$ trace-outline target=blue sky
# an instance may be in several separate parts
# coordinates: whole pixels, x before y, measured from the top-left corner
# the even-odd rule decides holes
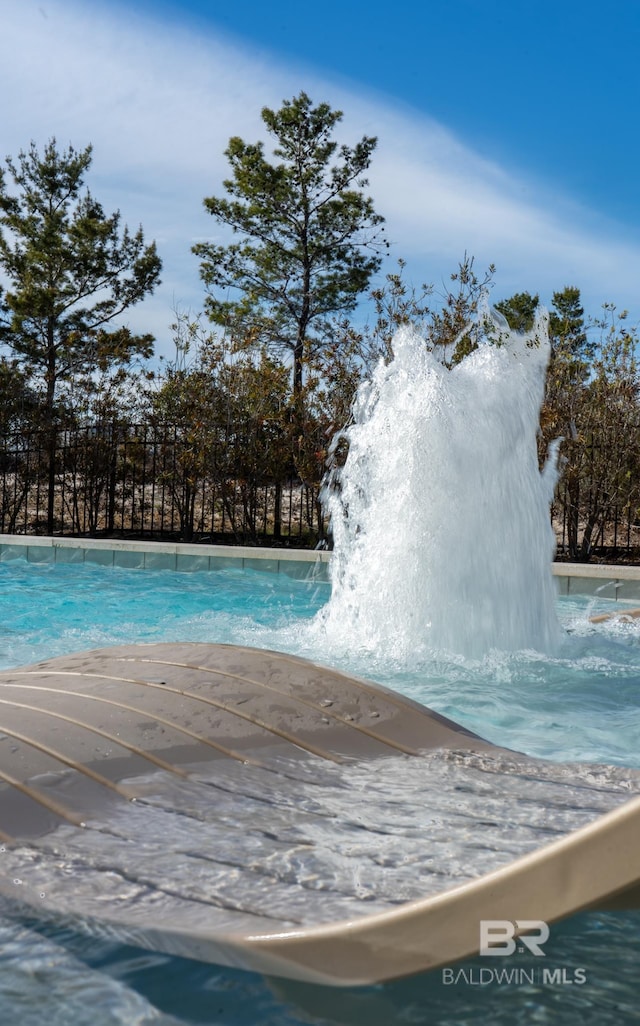
[[[212,24],[266,49],[282,61],[306,62],[330,76],[347,79],[356,87],[408,105],[449,127],[485,156],[546,177],[552,188],[560,187],[622,219],[632,212],[639,217],[637,161],[640,145],[633,120],[640,98],[640,5],[634,0],[606,4],[569,0],[428,0],[368,5],[328,0],[318,7],[289,0],[273,3],[251,1],[238,3],[195,2],[159,5],[169,19],[190,16],[205,29]],[[138,10],[158,9],[158,5],[137,1]]]
[[[199,310],[203,295],[191,246],[195,240],[218,237],[215,224],[202,208],[203,196],[219,193],[227,168],[223,154],[229,136],[264,137],[259,110],[304,91],[343,110],[342,139],[351,143],[365,133],[379,137],[370,175],[371,190],[394,246],[385,271],[403,256],[413,282],[442,282],[466,252],[474,255],[479,271],[492,261],[497,265],[494,300],[527,288],[549,303],[553,289],[578,284],[590,314],[608,299],[640,320],[640,198],[637,172],[640,144],[636,123],[639,104],[640,5],[634,0],[613,0],[607,5],[557,0],[467,0],[367,5],[326,0],[321,6],[282,2],[112,2],[72,0],[5,0],[0,38],[0,86],[4,100],[0,121],[0,154],[15,154],[32,140],[41,145],[54,134],[61,144],[95,145],[89,185],[107,209],[119,208],[129,225],[143,224],[147,237],[156,239],[165,264],[161,289],[128,317],[133,327],[155,332],[160,352],[171,353],[169,326],[174,306]]]

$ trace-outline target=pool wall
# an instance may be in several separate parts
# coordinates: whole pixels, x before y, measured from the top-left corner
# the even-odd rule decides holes
[[[570,563],[553,563],[553,572],[558,583],[559,595],[591,595],[616,601],[628,601],[636,603],[640,601],[640,566]]]
[[[70,538],[16,535],[0,535],[0,562],[23,558],[34,563],[86,563],[114,567],[172,570],[181,572],[211,570],[233,567],[280,573],[299,579],[313,578],[321,580],[328,580],[331,555],[328,551],[261,548],[252,547],[105,539]],[[640,566],[563,563],[554,563],[553,568],[560,595],[592,595],[616,601],[640,602]]]
[[[0,562],[23,558],[34,563],[89,563],[97,565],[131,568],[170,570],[182,572],[216,570],[231,567],[281,573],[297,578],[316,576],[328,580],[328,565],[330,554],[324,551],[264,549],[251,547],[106,539],[34,537],[19,535],[0,535]]]

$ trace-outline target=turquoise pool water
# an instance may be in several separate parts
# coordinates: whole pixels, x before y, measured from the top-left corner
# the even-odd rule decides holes
[[[293,651],[383,682],[448,715],[490,739],[532,755],[563,761],[588,761],[640,767],[640,624],[591,626],[588,613],[607,606],[606,602],[560,601],[558,608],[568,638],[553,658],[534,652],[490,655],[479,661],[423,653],[410,667],[350,651],[328,651],[312,619],[329,597],[329,584],[294,580],[283,575],[233,570],[191,574],[64,565],[37,565],[18,560],[0,564],[0,667],[7,668],[71,651],[130,641],[177,640],[222,641]],[[243,1024],[352,1023],[498,1023],[636,1023],[639,994],[640,914],[582,915],[553,928],[546,961],[567,969],[584,968],[585,984],[469,983],[445,984],[440,972],[378,988],[336,991],[285,984],[41,928],[37,923],[0,923],[0,1022],[73,1026],[117,1024]],[[521,960],[501,959],[501,967],[524,967]],[[479,961],[464,964],[469,971],[480,966]]]

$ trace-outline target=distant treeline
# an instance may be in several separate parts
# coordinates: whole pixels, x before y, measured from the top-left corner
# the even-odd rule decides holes
[[[326,540],[318,493],[327,468],[344,459],[345,445],[338,432],[348,423],[354,394],[379,359],[392,359],[394,334],[400,326],[413,326],[448,367],[453,367],[479,344],[496,342],[479,312],[482,297],[493,290],[494,267],[478,274],[466,255],[444,289],[407,284],[404,261],[375,288],[387,247],[382,218],[364,190],[376,139],[365,136],[352,147],[337,144],[332,133],[342,114],[301,94],[274,111],[264,108],[261,117],[276,146],[270,162],[262,145],[231,138],[226,153],[231,171],[223,196],[204,200],[223,242],[194,245],[205,289],[202,315],[177,314],[171,329],[176,355],[152,371],[153,338],[122,326],[123,314],[155,290],[162,266],[154,243],[145,244],[142,227],[132,234],[83,187],[92,149],[60,151],[53,138],[40,154],[34,144],[0,172],[0,268],[7,286],[0,293],[0,529],[54,533],[122,533],[306,545]],[[573,559],[635,557],[640,516],[640,428],[635,330],[612,304],[605,304],[597,317],[585,317],[578,287],[567,286],[553,294],[549,320],[551,352],[539,438],[541,464],[552,441],[560,439],[560,476],[552,512],[563,556]],[[540,300],[525,291],[495,304],[513,330],[530,331]]]

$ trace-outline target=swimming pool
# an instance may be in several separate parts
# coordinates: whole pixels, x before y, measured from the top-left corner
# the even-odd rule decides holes
[[[65,565],[34,565],[18,559],[0,566],[0,666],[9,667],[80,649],[133,641],[182,640],[223,641],[294,651],[391,685],[489,738],[532,755],[565,761],[595,761],[637,766],[640,749],[640,633],[636,625],[611,624],[596,630],[588,622],[588,612],[607,603],[562,600],[559,615],[571,632],[562,651],[551,660],[536,653],[492,654],[478,661],[422,653],[410,667],[350,651],[326,651],[320,630],[309,625],[329,596],[329,585],[321,581],[302,582],[282,575],[230,569],[192,574]],[[640,932],[637,914],[579,916],[554,928],[548,953],[556,966],[585,968],[587,982],[582,986],[556,985],[444,983],[439,972],[407,982],[347,992],[266,982],[256,976],[199,965],[64,933],[38,930],[34,924],[1,924],[0,1007],[6,1021],[42,1023],[45,994],[47,1023],[218,1023],[381,1022],[464,1023],[468,1021],[619,1023],[635,1021],[638,990],[636,971]]]

